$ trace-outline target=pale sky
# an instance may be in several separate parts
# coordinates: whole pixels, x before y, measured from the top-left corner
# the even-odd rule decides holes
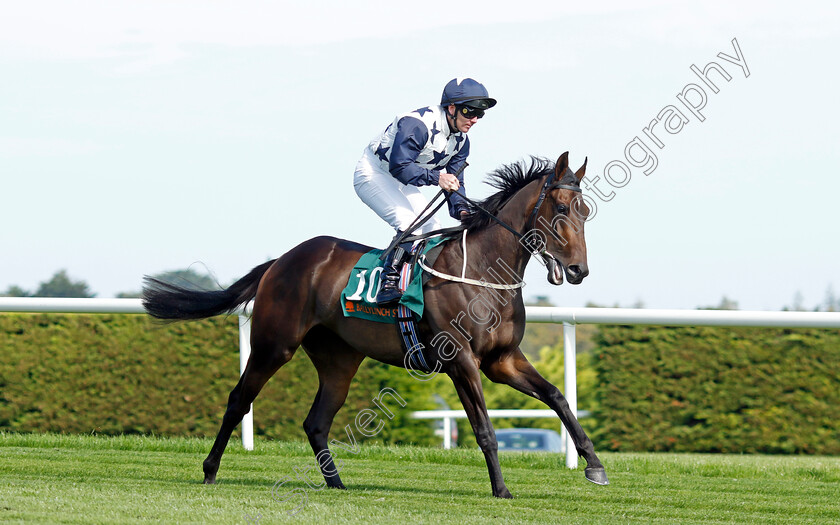
[[[139,289],[142,275],[193,266],[227,284],[268,258],[277,257],[309,237],[326,234],[384,247],[393,235],[391,229],[359,200],[352,188],[352,173],[365,145],[399,113],[438,102],[446,81],[467,75],[482,81],[499,103],[470,131],[471,153],[466,174],[468,196],[488,196],[484,175],[498,166],[532,155],[554,158],[568,150],[575,169],[588,155],[587,177],[613,196],[587,225],[590,275],[580,286],[548,284],[543,268],[533,261],[526,276],[525,296],[547,295],[557,305],[581,306],[590,301],[606,305],[688,308],[717,304],[725,294],[743,309],[779,310],[801,292],[806,308],[822,303],[829,285],[840,293],[838,226],[838,154],[840,11],[832,2],[610,2],[568,7],[559,2],[333,2],[117,2],[8,2],[0,19],[0,219],[0,292],[13,284],[32,290],[62,267],[102,297]],[[628,162],[624,148],[637,137],[657,156],[657,167],[648,175]],[[677,133],[654,127],[661,149],[643,131],[671,105],[688,119]],[[690,84],[700,85],[707,97],[701,121],[676,98]],[[619,160],[631,169],[628,183],[614,189],[605,180],[605,167]],[[731,78],[708,73],[719,90],[716,94],[690,70],[717,62]],[[746,69],[718,56],[738,57],[732,39],[737,39]]]

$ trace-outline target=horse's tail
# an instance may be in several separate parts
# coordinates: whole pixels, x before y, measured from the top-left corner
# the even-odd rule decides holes
[[[180,320],[201,319],[225,313],[231,313],[239,307],[256,297],[258,285],[262,277],[273,263],[275,259],[254,268],[246,275],[225,290],[209,291],[189,289],[148,276],[144,277],[144,285],[142,293],[142,303],[147,313],[155,318],[167,320]]]

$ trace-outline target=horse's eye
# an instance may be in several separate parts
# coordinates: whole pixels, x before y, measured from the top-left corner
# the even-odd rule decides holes
[[[563,205],[562,203],[557,205],[557,212],[561,214],[565,214],[568,212],[568,208],[564,203]]]

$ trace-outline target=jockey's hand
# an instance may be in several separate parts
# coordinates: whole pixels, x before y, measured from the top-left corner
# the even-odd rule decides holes
[[[442,172],[439,177],[439,181],[438,185],[443,189],[450,192],[459,190],[460,184],[456,176],[450,173]]]

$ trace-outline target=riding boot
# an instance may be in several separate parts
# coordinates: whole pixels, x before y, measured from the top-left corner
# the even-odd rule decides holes
[[[395,246],[387,256],[383,264],[383,270],[381,274],[379,289],[376,296],[375,301],[378,306],[382,306],[397,302],[402,296],[402,291],[399,286],[401,265],[404,254],[406,253],[402,246]]]

